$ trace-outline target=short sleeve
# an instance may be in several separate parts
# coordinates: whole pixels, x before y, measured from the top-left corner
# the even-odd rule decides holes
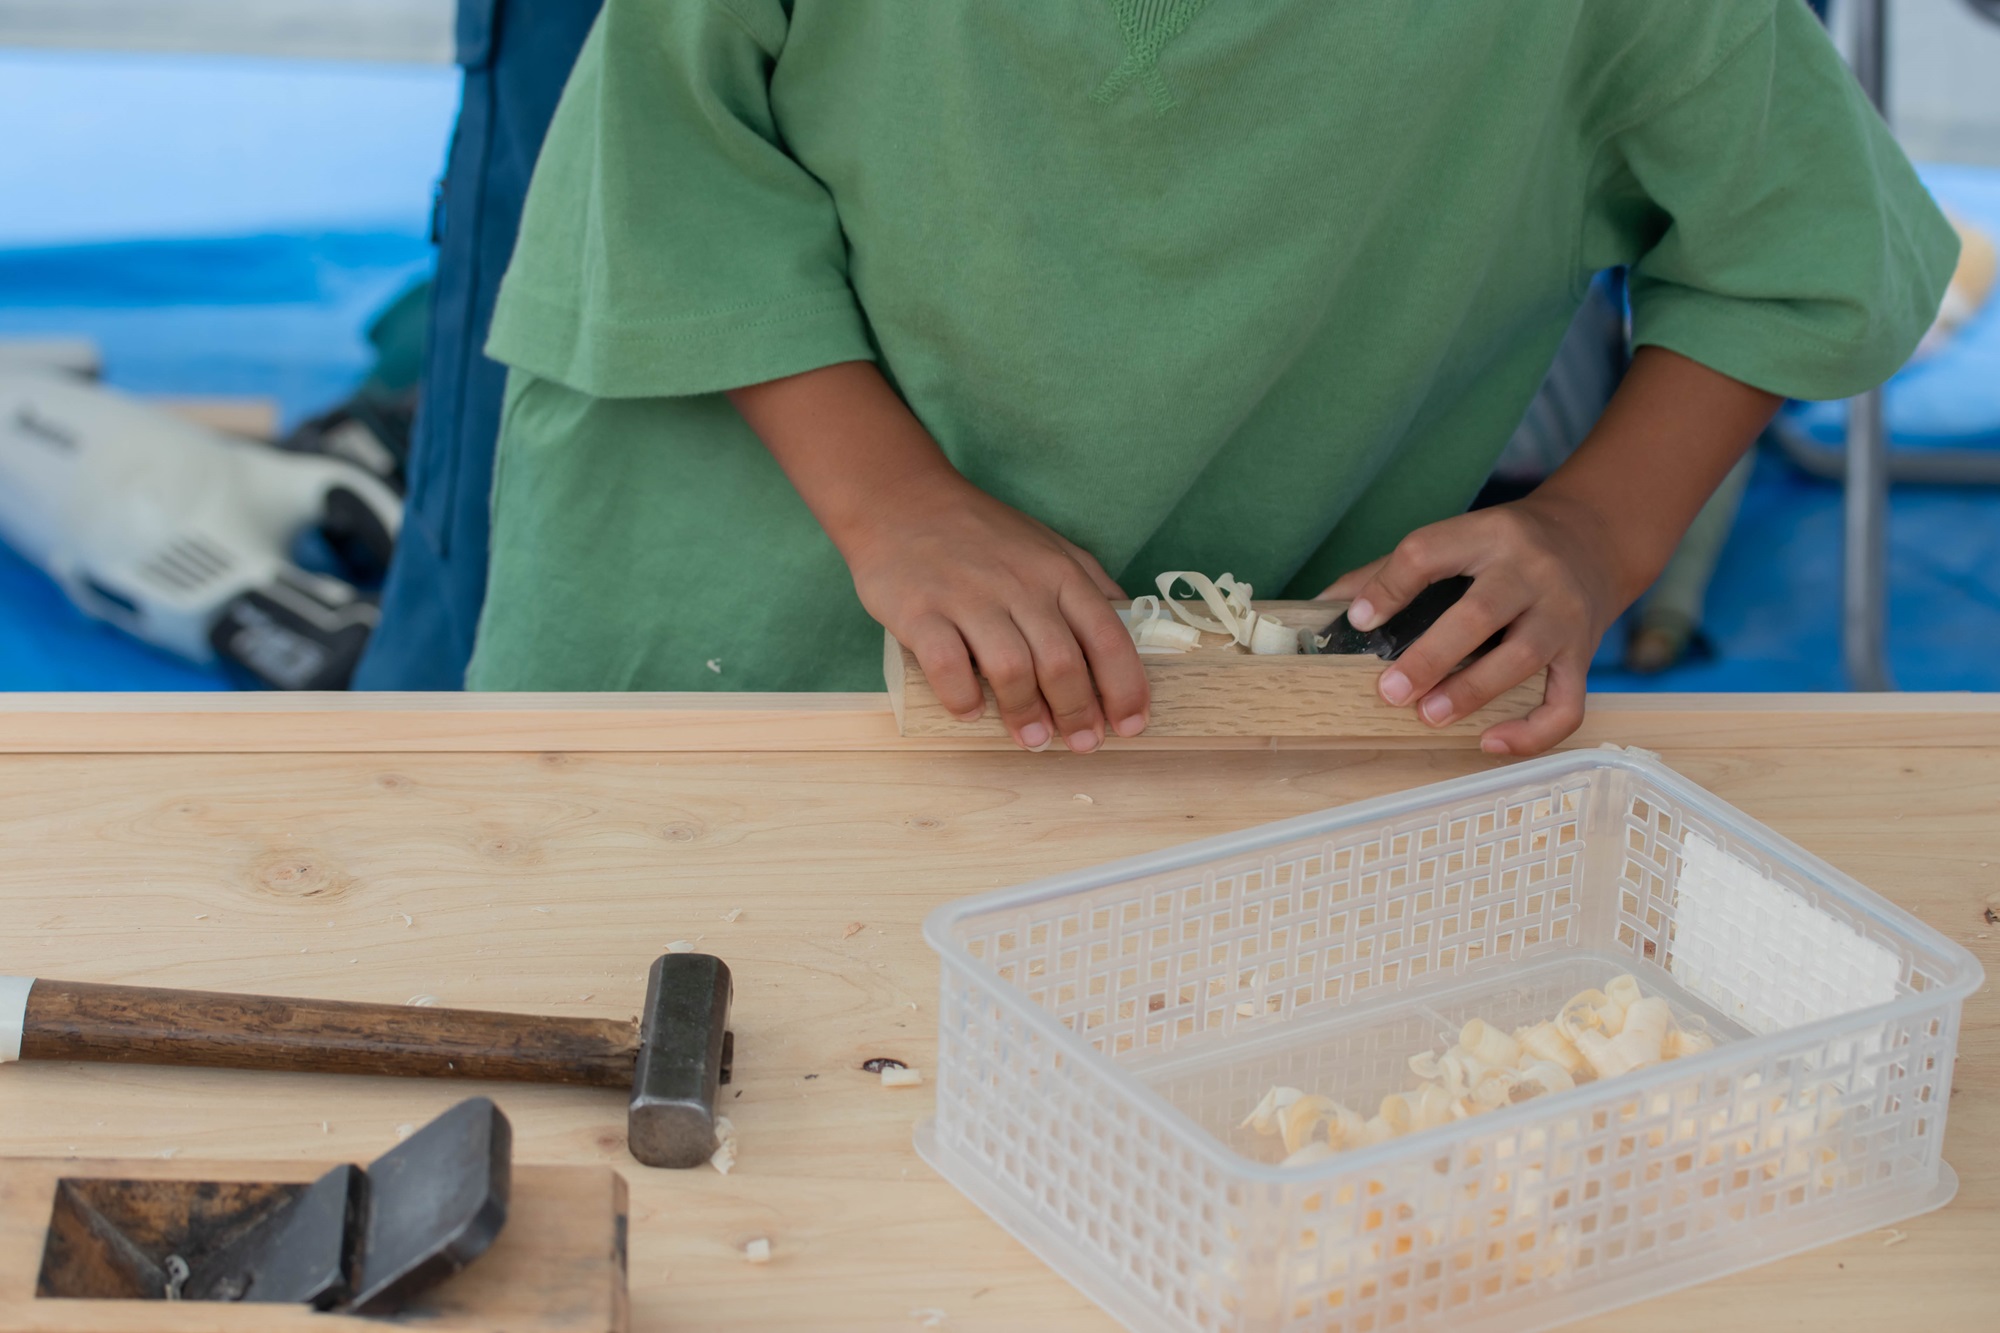
[[[500,293],[487,350],[494,359],[597,397],[674,397],[718,391],[875,355],[847,277],[845,243],[833,201],[824,186],[785,151],[770,105],[769,84],[788,31],[783,0],[607,0],[562,98],[534,174],[513,259]]]
[[[1904,363],[1934,319],[1956,261],[1958,238],[1818,24],[1799,0],[1776,0],[1767,19],[1670,103],[1607,135],[1598,162],[1599,237],[1626,254],[1585,251],[1585,262],[1630,260],[1634,342],[1665,347],[1771,393],[1808,400],[1847,397],[1883,382]]]

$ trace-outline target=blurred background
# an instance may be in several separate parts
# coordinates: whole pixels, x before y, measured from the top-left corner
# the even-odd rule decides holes
[[[114,440],[86,504],[49,500],[81,476],[8,470],[8,448],[77,459],[76,428],[56,410],[20,399],[0,426],[0,690],[199,690],[344,681],[379,582],[424,358],[442,181],[468,63],[485,61],[492,31],[459,27],[456,0],[0,0],[0,374],[72,375],[133,397],[62,405]],[[1993,295],[1992,238],[2000,233],[2000,0],[1834,0],[1828,23],[1868,83],[1879,75],[1891,123],[1967,240],[1967,263],[1934,338],[1882,395],[1883,441],[1873,445],[1868,404],[1794,405],[1704,516],[1661,587],[1606,640],[1592,684],[1602,690],[2000,689],[2000,296]],[[1575,445],[1623,363],[1621,293],[1615,274],[1599,284],[1542,396],[1510,446],[1486,499],[1520,493]],[[147,505],[201,516],[172,550],[144,554],[154,589],[83,569],[80,546],[118,547]],[[207,575],[254,548],[258,570],[290,592],[230,604],[231,643],[264,645],[217,660],[219,606],[201,596]],[[268,468],[232,443],[215,452],[215,433],[283,442],[285,468]],[[488,22],[505,0],[482,0]]]

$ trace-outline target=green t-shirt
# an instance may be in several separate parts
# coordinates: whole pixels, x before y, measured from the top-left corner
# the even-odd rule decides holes
[[[1233,573],[1267,595],[1309,595],[1421,525],[1463,510],[1530,401],[1592,274],[1629,264],[1635,335],[1774,393],[1811,399],[1852,395],[1893,373],[1930,323],[1956,256],[1956,238],[1800,0],[1538,0],[1530,5],[1376,0],[609,0],[568,87],[541,157],[489,348],[514,369],[497,464],[490,594],[468,683],[477,689],[879,689],[881,644],[832,545],[720,391],[843,361],[874,358],[967,478],[1087,548],[1136,591],[1168,567]]]

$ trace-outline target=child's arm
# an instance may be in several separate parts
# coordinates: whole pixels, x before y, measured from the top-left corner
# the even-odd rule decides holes
[[[1124,595],[1092,556],[1047,527],[984,493],[956,471],[914,415],[869,362],[849,362],[731,391],[730,399],[764,442],[845,559],[865,609],[914,652],[943,704],[966,721],[984,713],[984,696],[973,664],[992,686],[1004,721],[1019,743],[1034,750],[1060,734],[1074,752],[1097,749],[1109,724],[1120,736],[1136,736],[1146,725],[1149,688],[1131,636],[1106,599]]]
[[[1547,700],[1526,719],[1488,728],[1481,744],[1488,752],[1524,755],[1546,750],[1573,732],[1582,721],[1587,667],[1603,634],[1656,577],[1704,503],[1761,431],[1782,400],[1661,347],[1643,346],[1598,425],[1570,459],[1526,499],[1442,521],[1410,533],[1388,557],[1345,575],[1321,596],[1354,599],[1349,618],[1361,629],[1374,628],[1432,582],[1463,573],[1475,579],[1470,592],[1380,677],[1380,694],[1393,705],[1411,703],[1434,726],[1468,714],[1547,665]],[[1493,651],[1455,674],[1451,670],[1498,629],[1507,635]]]

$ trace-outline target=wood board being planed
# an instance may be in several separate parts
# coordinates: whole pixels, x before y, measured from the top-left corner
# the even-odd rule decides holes
[[[1543,700],[1547,673],[1542,671],[1469,716],[1437,728],[1422,721],[1412,707],[1393,707],[1382,700],[1375,687],[1384,663],[1370,655],[1251,655],[1221,635],[1204,634],[1200,645],[1184,654],[1142,655],[1152,698],[1147,738],[1300,737],[1378,741],[1424,737],[1476,748],[1480,734],[1495,723],[1526,717]],[[914,654],[891,635],[885,635],[885,680],[900,734],[905,737],[1007,737],[991,688],[986,686],[987,712],[976,722],[960,722],[939,702]],[[1291,628],[1323,628],[1345,608],[1342,602],[1269,602],[1256,609]]]

